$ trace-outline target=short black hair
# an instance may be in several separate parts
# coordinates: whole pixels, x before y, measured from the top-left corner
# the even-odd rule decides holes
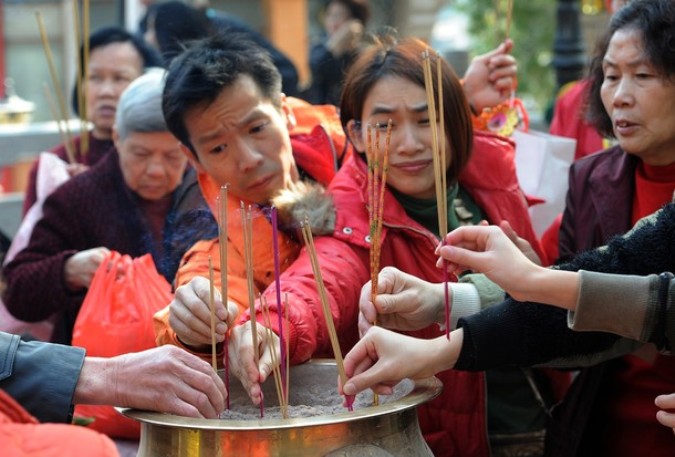
[[[143,64],[143,68],[156,67],[164,67],[162,59],[158,53],[137,36],[130,33],[124,29],[116,26],[112,26],[99,29],[91,34],[89,38],[89,55],[96,49],[115,43],[130,43],[136,50],[141,58]],[[77,89],[77,85],[74,85],[72,93],[72,108],[75,114],[79,116],[79,95]],[[81,45],[79,50],[80,68],[83,78],[85,73],[84,62],[85,62],[83,45]]]
[[[196,155],[196,151],[191,143],[185,122],[185,116],[188,110],[198,105],[211,103],[219,96],[223,89],[230,87],[244,74],[251,77],[265,98],[269,100],[277,107],[281,107],[281,76],[267,52],[241,34],[228,33],[226,38],[223,34],[216,34],[195,43],[173,60],[169,68],[163,96],[162,109],[170,132]]]
[[[620,30],[634,30],[641,36],[642,40],[643,51],[647,59],[661,76],[672,81],[675,77],[675,0],[635,0],[630,2],[615,13],[610,22],[608,29],[598,42],[589,72],[590,87],[586,117],[597,129],[603,136],[614,137],[613,125],[601,99],[601,87],[604,80],[603,61],[611,40],[615,33]]]

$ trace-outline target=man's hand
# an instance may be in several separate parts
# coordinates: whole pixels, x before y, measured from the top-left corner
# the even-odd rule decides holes
[[[177,288],[174,298],[170,305],[169,323],[181,342],[197,351],[202,350],[211,345],[211,313],[209,304],[210,298],[210,283],[208,279],[201,277],[195,277],[189,283]],[[237,306],[233,303],[228,302],[227,309],[223,303],[219,290],[215,289],[214,294],[214,302],[216,310],[216,342],[223,342],[228,329],[233,326],[238,312]]]
[[[163,412],[192,417],[215,418],[224,410],[227,393],[223,382],[208,363],[178,347],[170,345],[167,345],[136,353],[131,353],[109,358],[86,357],[74,395],[74,402],[84,404],[103,404]]]

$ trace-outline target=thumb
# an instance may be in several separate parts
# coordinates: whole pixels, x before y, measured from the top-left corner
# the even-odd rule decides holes
[[[480,265],[484,256],[484,252],[478,252],[466,249],[451,245],[448,245],[441,247],[440,252],[441,257],[449,262],[456,264],[465,266],[471,269],[480,271]]]

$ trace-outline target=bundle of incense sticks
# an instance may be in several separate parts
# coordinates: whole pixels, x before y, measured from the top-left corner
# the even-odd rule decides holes
[[[56,121],[61,136],[65,139],[64,144],[69,163],[75,163],[76,160],[74,150],[72,137],[68,127],[67,121],[68,117],[66,106],[65,99],[56,70],[53,57],[47,36],[46,30],[42,16],[40,12],[36,11],[35,13],[43,47],[47,61],[49,71],[54,89],[57,96],[59,113],[56,112],[56,105],[50,95],[48,89],[46,95]],[[60,125],[63,121],[64,126]]]
[[[277,354],[274,348],[274,335],[271,329],[272,327],[270,312],[268,303],[264,296],[261,296],[260,301],[265,329],[265,338],[267,347],[272,349],[271,354],[273,369],[273,375],[279,403],[282,416],[284,419],[288,418],[288,386],[287,379],[282,378],[282,370],[287,369],[286,362],[281,361],[277,358]],[[283,341],[280,348],[284,348]]]
[[[274,266],[275,282],[277,306],[278,327],[280,342],[280,351],[281,375],[282,383],[286,383],[287,372],[285,367],[288,356],[288,354],[285,348],[285,338],[288,334],[284,331],[284,327],[282,324],[282,316],[280,311],[282,308],[281,298],[280,269],[280,257],[278,239],[279,235],[278,226],[278,212],[277,208],[273,206],[271,209],[271,219],[273,235],[273,248]]]
[[[432,147],[436,195],[438,212],[439,234],[442,243],[446,244],[447,226],[447,172],[446,145],[443,102],[443,95],[442,62],[440,55],[436,53],[435,58],[437,82],[437,87],[434,91],[434,80],[431,65],[431,55],[428,49],[423,54],[423,64],[426,94],[432,138]],[[449,278],[446,265],[443,269],[445,292],[445,323],[446,337],[450,339],[450,321]],[[437,116],[436,99],[438,100],[438,112],[441,116]]]
[[[378,292],[378,281],[380,266],[381,242],[381,236],[383,220],[384,201],[391,135],[392,122],[390,118],[386,126],[385,145],[383,154],[380,148],[380,131],[382,126],[378,123],[373,127],[368,124],[366,147],[366,155],[368,166],[367,188],[370,235],[370,254],[371,300],[374,305]],[[374,405],[379,404],[379,396],[374,394]],[[375,135],[371,134],[374,129]]]
[[[228,232],[228,185],[223,185],[220,189],[219,195],[217,199],[218,213],[218,227],[220,267],[221,298],[227,314],[228,311],[228,258],[227,254]],[[224,380],[227,391],[229,392],[229,355],[228,351],[229,335],[229,328],[225,336],[224,347]],[[216,349],[214,340],[212,340],[213,345],[212,349],[213,357],[215,357]],[[230,400],[229,395],[226,401],[226,408],[230,410]],[[226,322],[230,322],[229,316],[226,315]]]
[[[252,228],[252,218],[250,205],[247,209],[242,201],[241,207],[244,242],[244,253],[248,288],[251,329],[255,366],[259,366],[259,352],[257,329],[255,306],[255,289],[253,277]],[[260,418],[264,417],[264,398],[262,398],[260,405]]]
[[[368,196],[368,209],[370,226],[370,243],[371,297],[373,304],[377,295],[381,248],[381,236],[383,220],[384,201],[388,164],[392,123],[391,118],[387,123],[386,128],[385,145],[383,153],[380,148],[380,130],[382,126],[378,123],[374,127],[368,126],[367,135],[366,156],[368,164],[367,192]],[[376,131],[373,137],[371,130]]]
[[[319,294],[323,312],[327,327],[331,344],[334,354],[338,371],[342,384],[345,385],[347,381],[342,354],[331,312],[324,283],[322,277],[311,230],[311,227],[306,217],[302,227],[302,231],[306,249],[309,255]],[[353,411],[354,396],[346,396],[346,404],[349,411]]]

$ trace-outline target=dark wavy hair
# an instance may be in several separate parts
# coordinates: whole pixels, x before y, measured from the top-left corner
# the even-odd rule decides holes
[[[612,18],[607,31],[598,41],[589,72],[589,99],[586,114],[588,121],[592,123],[603,136],[614,137],[612,121],[605,108],[601,98],[601,87],[604,80],[603,61],[608,49],[611,39],[618,30],[634,30],[641,36],[644,55],[650,63],[662,77],[675,81],[675,0],[633,0],[616,12]]]
[[[138,53],[141,58],[143,64],[143,68],[156,67],[164,67],[162,59],[158,53],[137,36],[130,33],[124,29],[116,26],[112,26],[99,29],[91,34],[89,40],[89,55],[96,49],[115,43],[130,43]],[[72,108],[75,114],[79,116],[79,95],[76,84],[72,90]],[[83,46],[80,46],[79,55],[81,72],[84,78],[84,51]]]
[[[364,49],[350,68],[345,78],[340,106],[340,117],[343,128],[347,134],[347,124],[351,119],[360,123],[365,101],[370,91],[378,81],[388,76],[395,76],[408,80],[424,89],[425,85],[422,53],[429,48],[425,43],[415,38],[405,38],[398,41],[393,33],[389,32],[375,38],[374,43]],[[470,160],[473,140],[473,131],[470,108],[459,79],[447,62],[441,59],[443,74],[442,82],[444,99],[444,129],[450,144],[451,155],[449,158],[448,179],[455,181]]]

